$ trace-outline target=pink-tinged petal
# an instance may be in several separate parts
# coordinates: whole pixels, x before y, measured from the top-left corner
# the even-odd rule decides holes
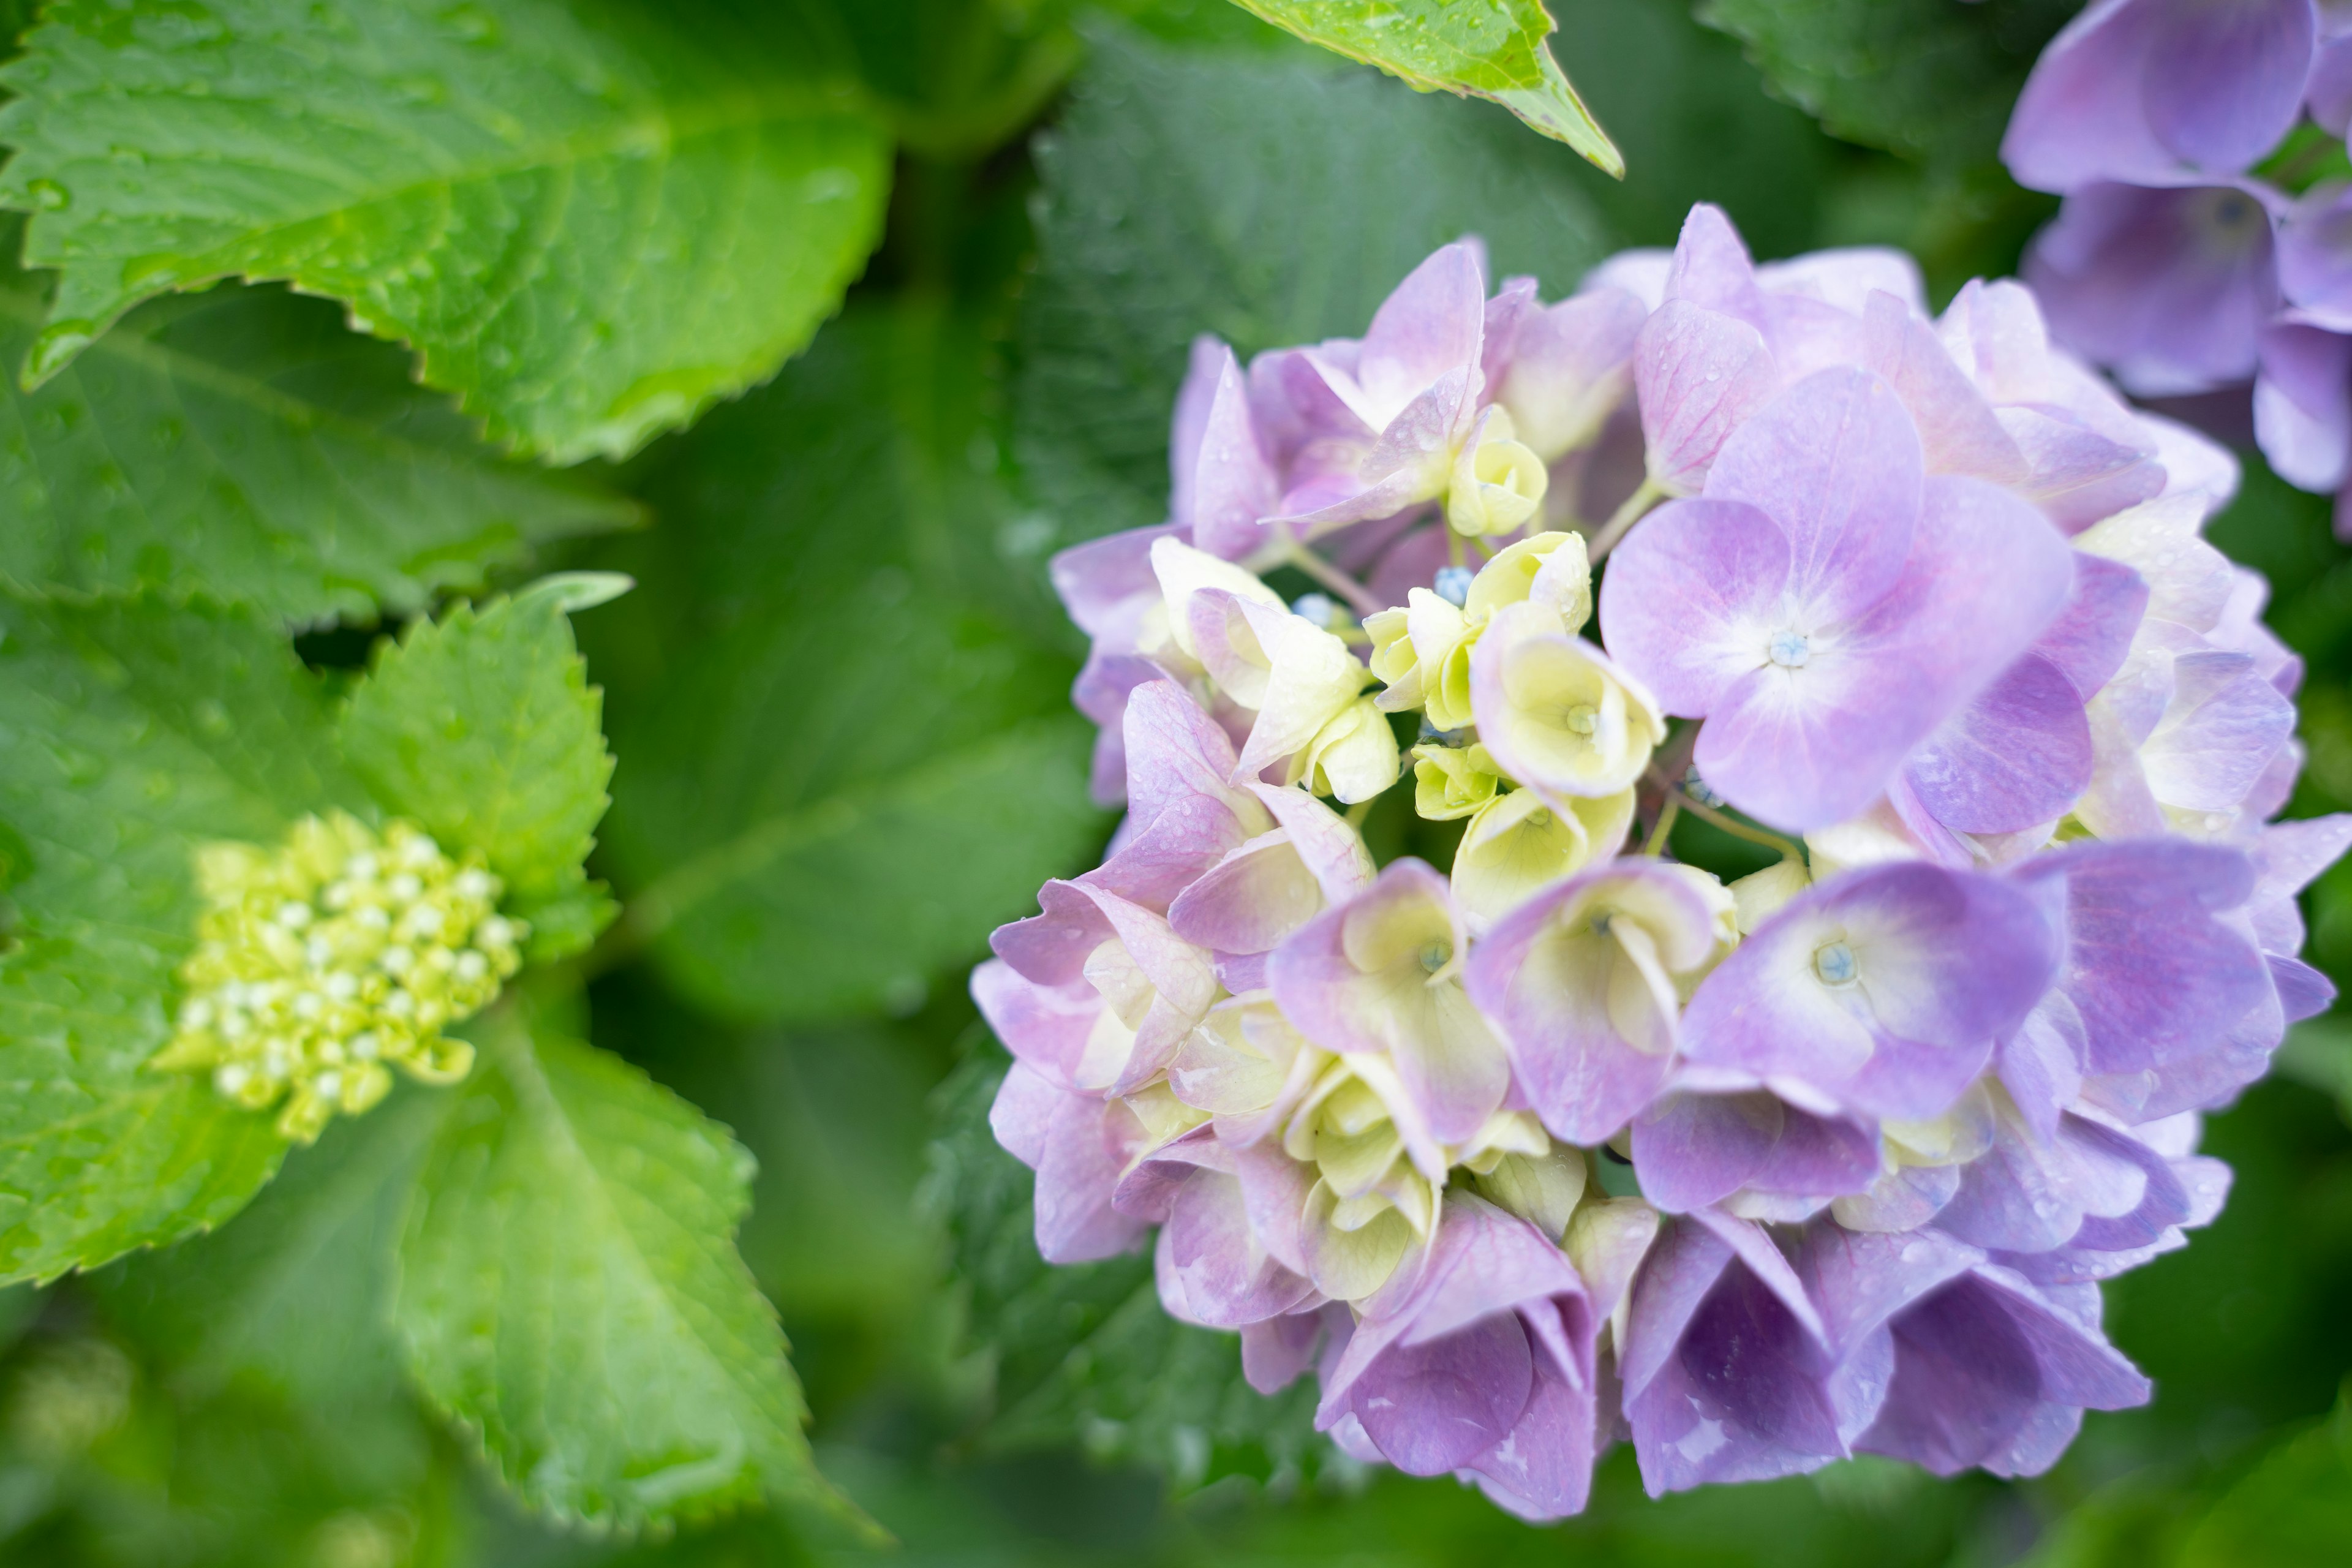
[[[1612,288],[1623,289],[1641,301],[1645,310],[1654,311],[1665,301],[1668,279],[1674,268],[1674,252],[1659,247],[1638,247],[1614,253],[1585,274],[1579,285],[1580,295]]]
[[[1751,505],[1709,500],[1673,501],[1643,521],[1616,551],[1602,579],[1599,607],[1602,637],[1610,652],[1674,714],[1696,718],[1712,713],[1736,682],[1764,667],[1771,633],[1778,626],[1790,566],[1787,536],[1770,518]]]
[[[1139,1150],[1122,1173],[1113,1191],[1112,1204],[1123,1215],[1160,1226],[1168,1221],[1176,1197],[1194,1175],[1205,1170],[1230,1175],[1232,1156],[1210,1126],[1202,1123],[1152,1147]]]
[[[1089,776],[1089,797],[1107,809],[1119,807],[1126,801],[1125,710],[1129,695],[1137,687],[1165,678],[1165,673],[1155,662],[1138,654],[1107,654],[1100,644],[1091,652],[1073,687],[1072,699],[1079,711],[1100,725],[1093,752]]]
[[[1907,1120],[1940,1115],[1983,1068],[1994,1040],[2018,1026],[2047,986],[2057,961],[2054,936],[2035,900],[1992,877],[1911,861],[1850,871],[1805,890],[1759,928],[1699,986],[1683,1017],[1683,1049],[1691,1062],[1735,1069],[1770,1082],[1792,1079],[1865,1112]]]
[[[1232,743],[1222,728],[1175,682],[1160,679],[1132,690],[1122,721],[1129,812],[1118,843],[1101,867],[1078,879],[1148,908],[1160,910],[1211,867],[1270,824],[1253,796],[1224,783],[1235,766]]]
[[[2168,475],[2151,441],[2124,441],[2084,421],[2072,411],[2042,405],[2013,405],[1997,410],[1998,420],[2023,457],[2029,471],[2015,488],[2031,499],[2062,531],[2074,534],[2106,517],[2155,497],[2164,489]]]
[[[2004,485],[2016,485],[2027,477],[2027,460],[1984,397],[1953,361],[1928,322],[1910,305],[1888,292],[1873,291],[1864,308],[1864,365],[1891,385],[1916,426],[1927,472],[1969,475]]]
[[[1157,595],[1160,587],[1151,567],[1150,548],[1158,539],[1175,536],[1180,531],[1170,525],[1132,530],[1091,540],[1058,552],[1048,564],[1051,582],[1075,623],[1095,639],[1126,639],[1118,644],[1122,651],[1132,647],[1132,621],[1139,617],[1137,597]]]
[[[2262,450],[2280,477],[2305,489],[2324,492],[2338,489],[2352,474],[2352,336],[2297,321],[2291,315],[2265,329],[2261,339],[2262,367],[2254,389],[2255,430]]]
[[[1034,1188],[1035,1237],[1042,1258],[1055,1264],[1091,1261],[1132,1250],[1147,1228],[1143,1223],[1118,1213],[1112,1199],[1128,1164],[1146,1145],[1145,1131],[1120,1101],[1055,1090],[1059,1097],[1045,1132]]]
[[[1759,330],[1737,317],[1684,300],[1672,300],[1647,319],[1637,336],[1634,361],[1635,385],[1650,479],[1671,493],[1686,495],[1699,491],[1723,444],[1770,401],[1780,384],[1780,372]]]
[[[1292,1311],[1314,1294],[1312,1286],[1270,1256],[1251,1230],[1241,1187],[1234,1176],[1213,1170],[1195,1170],[1176,1192],[1155,1252],[1155,1272],[1159,1294],[1165,1309],[1179,1321],[1213,1328],[1234,1328]]]
[[[1822,372],[1792,386],[1731,436],[1710,471],[1706,493],[1708,500],[1743,501],[1769,516],[1788,538],[1790,560],[1787,592],[1823,621],[1858,616],[1892,589],[1904,571],[1922,507],[1923,457],[1917,430],[1890,385],[1867,371],[1849,368]]]
[[[1633,1122],[1633,1154],[1645,1196],[1670,1214],[1697,1211],[1740,1192],[1825,1198],[1866,1191],[1879,1170],[1878,1141],[1874,1126],[1847,1119],[1819,1117],[1790,1106],[1766,1091],[1730,1093],[1670,1092]]]
[[[1885,292],[1912,311],[1924,313],[1927,308],[1926,288],[1916,262],[1905,251],[1885,247],[1832,247],[1757,268],[1757,279],[1768,295],[1799,296],[1818,300],[1848,315],[1861,319],[1872,293]]]
[[[1247,955],[1270,952],[1280,941],[1322,910],[1325,896],[1284,830],[1276,829],[1237,847],[1183,891],[1168,909],[1171,926],[1185,941],[1221,952]]]
[[[1536,278],[1522,276],[1506,279],[1485,304],[1482,329],[1481,372],[1483,384],[1490,395],[1515,364],[1520,349],[1523,323],[1541,310],[1538,297],[1540,284]]]
[[[2063,887],[2066,910],[2066,946],[2057,982],[2083,1022],[2085,1094],[2134,1121],[2150,1120],[2206,1103],[2260,1076],[2284,1028],[2268,967],[2252,942],[2221,916],[2243,905],[2255,885],[2252,863],[2236,850],[2162,838],[2080,845],[2038,856],[2012,873],[2029,889]]]
[[[2016,103],[2001,144],[2001,158],[2017,180],[2030,188],[2061,194],[2103,178],[2162,183],[2177,175],[2180,159],[2159,140],[2143,105],[2143,86],[2150,38],[2159,23],[2155,8],[2139,0],[2098,0],[2071,22],[2042,53]]]
[[[1500,1033],[1529,1106],[1554,1134],[1574,1143],[1598,1143],[1626,1123],[1659,1091],[1672,1065],[1677,1002],[1670,974],[1696,969],[1710,956],[1714,944],[1712,911],[1688,881],[1664,868],[1621,861],[1549,889],[1503,919],[1472,952],[1464,978],[1470,995]]]
[[[1164,917],[1095,886],[1055,880],[1040,889],[1041,915],[998,928],[991,936],[992,949],[1015,972],[1042,986],[1076,990],[1089,984],[1117,1007],[1131,1036],[1105,1017],[1090,1035],[1085,1055],[1068,1068],[1074,1081],[1089,1089],[1128,1093],[1160,1072],[1213,1001],[1218,988],[1209,952],[1176,937]]]
[[[2084,702],[2100,690],[2122,666],[2151,596],[2146,584],[2133,568],[2105,557],[2078,552],[2073,560],[2074,576],[2065,605],[2032,646],[2032,655],[2049,661],[2065,677]]]
[[[2269,153],[2294,124],[2316,42],[2316,17],[2311,0],[2242,0],[2220,6],[2199,0],[2151,0],[2162,20],[2150,34],[2140,101],[2158,142],[2184,163],[2212,173],[2242,171]]]
[[[1521,323],[1507,372],[1492,384],[1492,399],[1509,411],[1518,438],[1549,463],[1592,440],[1608,415],[1622,402],[1631,386],[1631,368],[1635,342],[1648,313],[1639,300],[1622,289],[1604,289],[1528,312]]]
[[[1074,1089],[1087,1041],[1106,1005],[1100,994],[1082,980],[1064,986],[1043,985],[1025,977],[999,958],[976,965],[970,981],[971,995],[992,1032],[1025,1069],[1039,1074],[1066,1089]]]
[[[1233,350],[1213,334],[1203,333],[1193,338],[1189,350],[1187,374],[1178,392],[1171,423],[1170,445],[1171,493],[1170,514],[1171,525],[1199,543],[1193,528],[1196,508],[1194,485],[1201,469],[1202,448],[1223,378],[1234,363]]]
[[[2336,137],[2344,137],[2352,127],[2352,33],[2340,33],[2321,42],[2315,53],[2313,68],[2305,88],[2307,106],[2314,121]]]
[[[1023,1063],[1015,1061],[1001,1083],[990,1110],[991,1130],[1000,1145],[1034,1171],[1044,1159],[1055,1116],[1066,1092]]]
[[[1683,224],[1663,293],[1665,301],[1685,301],[1741,320],[1760,331],[1766,324],[1766,302],[1748,253],[1732,223],[1718,206],[1704,203],[1694,205]]]
[[[2020,660],[1937,731],[1904,765],[1911,790],[1941,824],[1960,833],[1990,834],[2018,831],[2061,817],[2090,783],[2094,758],[2083,696],[2053,662],[2032,654]]]
[[[1193,544],[1223,559],[1241,560],[1267,545],[1270,532],[1261,521],[1280,510],[1280,479],[1262,450],[1254,426],[1245,384],[1229,349],[1218,365],[1214,395],[1202,427],[1194,478],[1183,495],[1191,512],[1176,512],[1175,521],[1190,526]]]
[[[1314,1363],[1328,1335],[1333,1314],[1347,1320],[1348,1310],[1344,1304],[1329,1303],[1243,1325],[1240,1331],[1244,1377],[1258,1393],[1270,1396],[1286,1387]]]
[[[1363,342],[1355,378],[1370,407],[1380,414],[1366,419],[1376,429],[1383,427],[1416,396],[1450,374],[1476,369],[1481,362],[1486,301],[1484,249],[1475,240],[1464,240],[1440,248],[1413,269],[1376,311]]]
[[[2055,1445],[2042,1426],[2083,1408],[2118,1409],[2147,1402],[2149,1383],[2095,1331],[2054,1307],[2023,1279],[2008,1270],[1981,1265],[1895,1317],[1890,1326],[1895,1348],[1895,1371],[1881,1415],[1856,1445],[1869,1451],[1908,1459],[1941,1475],[1980,1465],[1999,1474],[2020,1474],[2052,1459],[2072,1428],[2061,1418]]]
[[[1254,358],[1246,373],[1254,421],[1265,454],[1280,468],[1294,470],[1318,447],[1329,447],[1359,452],[1373,441],[1380,426],[1367,424],[1338,393],[1323,367],[1333,363],[1334,344],[1269,351]],[[1340,370],[1342,380],[1352,374],[1352,370]]]
[[[2174,659],[2174,696],[2162,720],[2141,748],[2141,764],[2155,798],[2171,806],[2216,813],[2235,811],[2294,729],[2294,705],[2263,677],[2251,655],[2203,651]]]
[[[1339,902],[1361,891],[1373,881],[1377,869],[1359,834],[1341,815],[1319,798],[1297,788],[1281,788],[1254,781],[1245,784],[1288,835],[1293,847],[1329,901]]]
[[[1252,1232],[1273,1258],[1295,1273],[1309,1273],[1304,1220],[1307,1201],[1316,1181],[1315,1168],[1292,1160],[1272,1142],[1260,1142],[1231,1150],[1234,1173],[1241,1186]]]
[[[1418,1131],[1442,1144],[1466,1142],[1502,1104],[1509,1084],[1509,1059],[1463,990],[1455,960],[1468,945],[1445,879],[1421,861],[1402,858],[1387,867],[1370,888],[1348,903],[1328,910],[1282,942],[1268,963],[1268,980],[1277,1001],[1298,1029],[1318,1045],[1344,1055],[1387,1057],[1402,1082],[1410,1103],[1393,1108],[1410,1143]]]

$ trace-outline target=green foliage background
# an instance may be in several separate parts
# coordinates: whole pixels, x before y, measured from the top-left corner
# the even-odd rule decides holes
[[[1762,258],[1859,242],[1913,248],[1940,300],[1973,273],[2005,273],[2051,205],[2010,184],[1991,155],[2010,100],[2065,0],[1556,0],[1554,52],[1629,164],[1619,184],[1490,104],[1416,93],[1211,0],[590,0],[59,1],[0,80],[0,198],[27,216],[0,240],[0,359],[37,374],[0,392],[0,1564],[328,1568],[697,1568],[862,1559],[878,1523],[918,1564],[2212,1565],[2352,1561],[2352,1018],[2315,1020],[2208,1137],[2238,1182],[2218,1224],[2107,1290],[2114,1336],[2158,1382],[2151,1407],[2099,1416],[2053,1475],[2016,1486],[1857,1460],[1805,1479],[1647,1500],[1621,1450],[1581,1520],[1531,1531],[1454,1485],[1364,1473],[1312,1436],[1302,1394],[1263,1402],[1239,1385],[1233,1342],[1167,1321],[1139,1258],[1048,1270],[1028,1242],[1028,1179],[981,1121],[1002,1061],[961,990],[987,931],[1100,844],[1066,688],[1081,649],[1042,581],[1055,548],[1160,518],[1169,405],[1196,331],[1252,349],[1351,331],[1421,254],[1468,229],[1556,297],[1615,247],[1668,244],[1691,201],[1723,203]],[[329,805],[411,816],[491,858],[533,922],[537,970],[473,1032],[481,1063],[457,1089],[414,1087],[296,1152],[192,1086],[145,1076],[192,912],[186,849]],[[2309,661],[2299,812],[2352,809],[2352,552],[2249,452],[2245,491],[2211,536],[2277,584],[2272,621]],[[2352,986],[2352,868],[2312,892],[2315,959]]]

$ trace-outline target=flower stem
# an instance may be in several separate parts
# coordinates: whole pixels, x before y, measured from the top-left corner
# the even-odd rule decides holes
[[[1664,497],[1664,490],[1653,479],[1646,478],[1633,493],[1628,497],[1591,539],[1588,552],[1589,559],[1597,562],[1605,556],[1634,524]]]
[[[1643,856],[1658,857],[1664,854],[1681,805],[1680,796],[1670,790],[1663,798],[1657,818],[1641,850]]]
[[[1727,813],[1702,804],[1653,769],[1651,777],[1664,788],[1665,804],[1685,811],[1734,837],[1773,849],[1786,859],[1803,863],[1804,852],[1801,845],[1787,837],[1745,823]]]
[[[1375,614],[1387,608],[1360,583],[1295,541],[1286,559],[1328,589],[1344,598],[1361,616]]]

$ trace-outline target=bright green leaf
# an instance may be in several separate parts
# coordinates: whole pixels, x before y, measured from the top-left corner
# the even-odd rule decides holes
[[[641,589],[586,624],[624,757],[607,835],[611,866],[631,900],[627,928],[650,940],[664,973],[697,1004],[730,1017],[806,1020],[918,1005],[941,970],[982,957],[990,927],[1032,911],[1039,883],[1079,866],[1107,826],[1084,793],[1089,729],[1067,706],[1074,664],[1059,648],[1067,623],[1034,581],[1034,542],[974,459],[994,460],[980,419],[982,344],[970,326],[908,315],[844,320],[773,386],[705,422],[646,477],[642,492],[666,521],[662,535],[616,542],[604,557],[639,579]]]
[[[414,1373],[431,1401],[475,1434],[501,1478],[538,1510],[622,1528],[711,1513],[768,1498],[845,1509],[815,1470],[802,1428],[807,1415],[776,1317],[737,1254],[732,1237],[746,1210],[752,1160],[723,1130],[614,1057],[561,1037],[531,1037],[503,1011],[476,1029],[482,1057],[425,1156],[403,1237],[394,1314]]]
[[[1556,26],[1540,0],[1235,0],[1243,7],[1304,38],[1354,59],[1375,65],[1423,91],[1442,89],[1491,99],[1613,175],[1624,174],[1623,159],[1557,65],[1545,40]]]
[[[1040,267],[1024,291],[1014,416],[1022,472],[1045,510],[1043,543],[1062,543],[1166,520],[1169,421],[1192,337],[1213,331],[1245,356],[1276,346],[1363,333],[1381,300],[1432,250],[1469,232],[1484,237],[1496,277],[1532,272],[1559,298],[1611,248],[1580,184],[1589,175],[1499,121],[1451,102],[1395,93],[1370,78],[1279,60],[1214,59],[1116,38],[1100,43],[1061,128],[1041,146]]]
[[[30,864],[7,892],[16,915],[0,963],[0,1279],[46,1278],[217,1225],[237,1211],[275,1170],[284,1147],[268,1118],[234,1108],[200,1080],[143,1069],[166,1037],[175,969],[193,944],[197,908],[191,879],[194,846],[213,838],[271,841],[300,813],[362,797],[335,765],[330,703],[274,629],[245,615],[116,600],[79,608],[5,594],[0,606],[0,813]]]
[[[1295,1480],[1320,1461],[1327,1449],[1311,1429],[1316,1384],[1307,1377],[1271,1399],[1255,1393],[1242,1376],[1238,1336],[1181,1324],[1167,1315],[1157,1295],[1148,1255],[1060,1268],[1044,1263],[1034,1242],[1033,1175],[994,1141],[986,1115],[1005,1070],[1001,1054],[967,1060],[938,1092],[938,1130],[924,1190],[927,1211],[947,1230],[965,1315],[966,1351],[983,1359],[992,1376],[991,1409],[978,1436],[985,1447],[1083,1446],[1096,1458],[1149,1464],[1186,1488],[1233,1473]]]
[[[10,518],[0,536],[0,574],[26,585],[101,590],[145,588],[251,604],[295,624],[415,614],[439,591],[478,591],[488,573],[521,564],[535,543],[634,521],[635,508],[581,483],[492,459],[445,401],[414,386],[397,351],[344,331],[332,307],[262,289],[226,289],[145,306],[36,393],[0,384],[0,487]],[[21,363],[45,310],[30,278],[0,272],[0,364]]]
[[[2081,0],[1989,0],[1967,5],[1949,0],[1701,0],[1699,20],[1740,38],[1774,90],[1813,113],[1833,135],[1948,167],[1991,162],[2021,84],[2043,46],[2081,5]]]
[[[789,71],[793,51],[749,43],[714,12],[552,0],[218,0],[201,10],[159,0],[85,0],[51,6],[0,80],[17,99],[0,112],[0,140],[19,149],[0,177],[0,203],[31,212],[26,263],[62,268],[49,322],[26,363],[30,380],[50,376],[139,300],[224,277],[284,280],[347,303],[355,326],[417,349],[426,383],[457,392],[496,439],[559,462],[624,454],[772,373],[832,310],[877,237],[888,172],[887,133],[852,98]]]
[[[507,884],[506,905],[534,923],[530,952],[542,959],[578,950],[609,917],[609,900],[586,883],[582,868],[609,800],[605,789],[614,768],[601,730],[601,693],[589,686],[564,608],[579,589],[574,579],[560,578],[481,610],[458,605],[437,623],[418,622],[397,645],[387,644],[352,696],[340,731],[344,753],[388,811],[417,822],[451,853],[478,849]]]

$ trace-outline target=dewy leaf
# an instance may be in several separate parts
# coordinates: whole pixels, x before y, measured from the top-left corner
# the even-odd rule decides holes
[[[431,1401],[476,1433],[499,1475],[536,1509],[621,1528],[709,1514],[765,1497],[847,1510],[815,1470],[802,1428],[807,1415],[777,1319],[737,1254],[732,1237],[747,1205],[752,1160],[721,1128],[618,1058],[572,1039],[531,1036],[504,1009],[477,1026],[481,1058],[426,1155],[400,1245],[394,1317],[413,1373]]]
[[[217,837],[271,842],[301,813],[362,798],[335,763],[330,703],[275,628],[242,614],[124,599],[76,607],[5,592],[0,607],[0,814],[30,863],[7,891],[16,916],[0,959],[0,1279],[49,1277],[216,1225],[236,1213],[275,1170],[284,1147],[268,1118],[236,1109],[196,1078],[145,1071],[144,1063],[166,1041],[174,972],[194,940],[194,846]]]
[[[918,1005],[940,972],[981,956],[989,927],[1031,911],[1041,881],[1076,868],[1108,826],[1084,795],[1087,728],[1067,707],[1074,664],[1057,640],[1066,624],[1035,585],[1034,535],[974,462],[994,463],[980,415],[986,364],[977,328],[910,310],[845,318],[774,385],[706,421],[645,477],[643,493],[666,522],[660,535],[617,542],[604,556],[643,586],[585,624],[597,670],[608,688],[622,769],[606,836],[611,867],[631,900],[626,927],[649,940],[665,975],[698,1006],[735,1018],[810,1020]]]
[[[2081,5],[2081,0],[1990,0],[1966,5],[1947,0],[1703,0],[1696,12],[1701,22],[1739,37],[1774,90],[1814,114],[1832,134],[1928,163],[1954,168],[1992,162],[2014,100],[2042,47]]]
[[[1485,237],[1496,277],[1535,272],[1551,298],[1565,295],[1610,247],[1579,184],[1589,175],[1496,118],[1446,100],[1403,95],[1364,75],[1275,60],[1209,59],[1115,37],[1100,42],[1061,128],[1041,145],[1040,268],[1024,293],[1014,431],[1023,472],[1045,510],[1047,544],[1165,521],[1170,417],[1192,336],[1214,331],[1243,353],[1363,331],[1381,301],[1430,250],[1471,232]]]
[[[1612,175],[1623,176],[1624,160],[1559,69],[1545,40],[1556,26],[1540,0],[1235,0],[1247,10],[1298,36],[1354,59],[1375,65],[1423,91],[1441,89],[1488,98],[1506,106],[1537,130],[1565,143]]]
[[[227,289],[146,305],[36,393],[0,384],[0,487],[10,518],[0,536],[0,574],[22,584],[103,591],[147,588],[250,604],[296,625],[416,614],[440,591],[478,591],[489,571],[520,565],[539,542],[633,522],[635,508],[578,481],[498,460],[479,447],[460,415],[409,381],[400,352],[344,331],[332,307],[271,289]],[[45,309],[30,279],[0,263],[0,365],[16,366],[29,350]]]
[[[614,765],[601,729],[601,693],[590,686],[564,609],[580,586],[573,578],[559,577],[481,610],[457,605],[436,623],[419,621],[398,644],[383,644],[367,677],[353,689],[340,729],[344,755],[388,811],[420,824],[447,853],[478,850],[506,885],[503,907],[534,923],[529,952],[542,960],[577,950],[610,917],[610,901],[586,881],[582,867],[605,809]]]
[[[32,383],[51,375],[139,300],[229,276],[280,280],[345,301],[356,327],[416,348],[425,383],[457,392],[496,439],[557,462],[624,454],[772,373],[831,310],[877,236],[890,153],[885,131],[845,92],[788,72],[795,50],[748,46],[716,12],[596,0],[215,0],[200,9],[158,0],[87,0],[51,6],[0,80],[17,99],[0,112],[0,140],[18,149],[0,178],[0,203],[32,213],[26,262],[62,269],[49,320],[26,366]]]
[[[1068,1268],[1045,1264],[1034,1245],[1033,1174],[995,1142],[986,1117],[1006,1064],[992,1047],[962,1064],[936,1094],[937,1132],[922,1194],[926,1211],[946,1229],[965,1308],[965,1348],[992,1368],[992,1408],[976,1437],[984,1447],[1085,1446],[1099,1458],[1149,1463],[1185,1488],[1233,1474],[1293,1480],[1322,1460],[1327,1447],[1311,1429],[1316,1391],[1311,1376],[1270,1398],[1258,1394],[1242,1377],[1238,1336],[1178,1323],[1160,1306],[1146,1254]]]

